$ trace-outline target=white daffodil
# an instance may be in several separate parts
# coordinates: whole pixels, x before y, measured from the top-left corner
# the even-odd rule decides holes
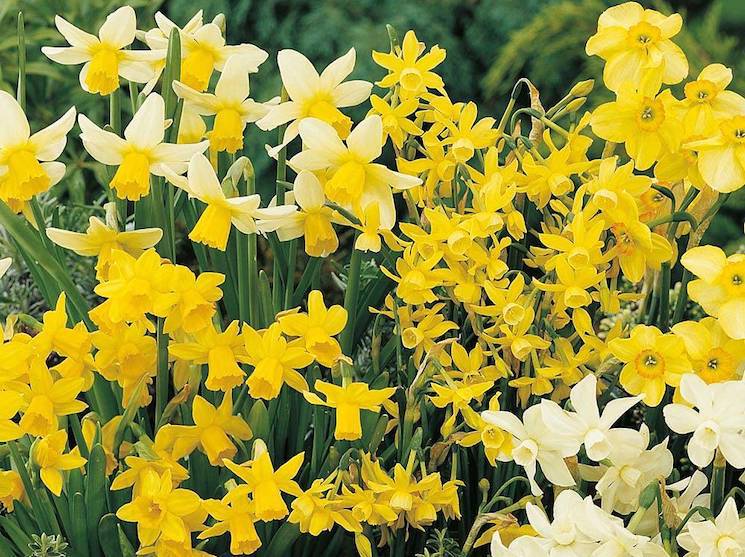
[[[695,522],[689,522],[685,531],[678,535],[677,540],[680,546],[687,551],[686,555],[693,557],[739,557],[745,554],[745,517],[740,519],[734,498],[729,498],[725,503],[720,513],[714,521],[706,520]]]
[[[568,487],[576,484],[563,458],[577,455],[579,443],[557,435],[544,423],[540,407],[536,405],[525,410],[522,423],[513,413],[505,411],[486,411],[481,414],[483,419],[512,435],[513,439],[512,459],[525,470],[531,485],[531,490],[534,495],[540,495],[542,491],[535,480],[535,475],[538,463],[549,482],[557,486]]]
[[[101,279],[106,277],[111,258],[112,251],[117,250],[125,251],[134,257],[138,257],[147,249],[156,245],[162,239],[162,230],[158,228],[148,228],[125,231],[119,231],[115,213],[115,206],[112,202],[105,205],[106,211],[106,222],[94,216],[90,216],[88,229],[82,233],[51,227],[46,230],[47,235],[54,243],[79,255],[87,257],[97,257],[97,277]]]
[[[132,7],[124,6],[109,14],[100,29],[97,37],[76,27],[60,16],[56,16],[55,21],[56,27],[71,46],[67,47],[43,47],[42,52],[55,62],[66,65],[84,64],[80,74],[80,84],[87,92],[108,95],[119,88],[119,77],[135,82],[144,83],[152,79],[154,73],[153,62],[165,56],[165,51],[132,50],[127,48],[135,40],[136,26],[136,14]]]
[[[612,425],[627,411],[639,402],[643,397],[629,397],[611,400],[606,404],[601,416],[597,403],[597,378],[593,375],[589,375],[571,388],[570,399],[574,412],[566,412],[555,402],[545,399],[540,402],[545,423],[549,423],[557,435],[566,436],[579,444],[583,444],[587,455],[591,460],[598,462],[608,457],[612,447],[625,443],[637,433],[633,430],[623,428],[611,429]]]
[[[745,407],[742,402],[745,398],[745,381],[731,381],[707,385],[697,374],[685,374],[681,380],[680,391],[682,398],[697,409],[681,404],[669,404],[663,410],[665,421],[672,430],[681,434],[694,433],[686,447],[692,463],[701,468],[708,466],[713,459],[717,449],[721,450],[722,454],[728,463],[738,469],[745,468]]]
[[[174,90],[179,97],[185,100],[191,109],[201,116],[215,116],[213,128],[209,135],[210,144],[214,150],[234,153],[243,148],[244,132],[247,123],[256,121],[267,113],[268,107],[249,98],[249,71],[254,63],[246,56],[234,55],[227,61],[216,85],[214,94],[200,92],[179,81],[173,83]]]
[[[266,116],[256,123],[262,130],[271,130],[289,122],[280,145],[268,151],[273,157],[299,134],[299,124],[306,118],[317,118],[332,126],[342,138],[346,138],[352,127],[352,120],[338,109],[357,105],[369,98],[373,83],[360,80],[344,81],[353,71],[356,58],[355,51],[353,47],[343,56],[332,62],[319,74],[309,60],[301,53],[289,49],[278,51],[277,60],[283,84],[289,100],[273,107]]]
[[[298,211],[286,219],[277,232],[279,239],[283,241],[304,237],[306,253],[314,257],[325,257],[337,250],[339,242],[333,223],[341,221],[337,212],[327,206],[323,188],[319,180],[311,171],[301,171],[295,179],[291,196],[298,207]]]
[[[550,521],[543,510],[533,503],[527,503],[526,512],[530,524],[538,534],[538,540],[543,550],[542,554],[549,557],[572,556],[584,556],[589,557],[597,546],[594,540],[587,536],[582,529],[586,513],[582,512],[584,505],[583,499],[577,492],[570,490],[564,490],[559,494],[554,503],[553,512],[553,521]]]
[[[653,481],[670,475],[673,465],[673,455],[667,448],[667,439],[649,450],[649,430],[643,423],[634,443],[627,443],[613,447],[608,459],[609,463],[603,463],[596,467],[584,465],[579,466],[581,478],[587,481],[597,482],[596,490],[601,497],[601,508],[607,512],[615,511],[621,514],[628,514],[638,509],[640,493]]]
[[[65,147],[68,133],[75,122],[76,109],[72,107],[56,122],[32,135],[26,115],[14,97],[6,92],[0,90],[0,114],[2,118],[0,129],[0,199],[12,205],[14,209],[20,210],[19,204],[30,199],[36,194],[46,191],[61,180],[65,173],[65,164],[55,161],[61,154]]]
[[[200,200],[207,206],[188,237],[194,241],[205,244],[216,249],[225,250],[232,225],[245,234],[273,231],[280,227],[284,220],[291,217],[296,210],[295,206],[283,206],[260,209],[260,196],[256,194],[245,196],[228,198],[223,191],[221,184],[209,160],[200,153],[196,153],[188,163],[187,177],[183,177],[168,171],[166,178],[177,187],[184,190],[190,197]]]
[[[165,108],[163,98],[156,93],[152,93],[145,100],[125,130],[123,139],[111,132],[103,130],[81,114],[78,120],[82,131],[81,136],[85,149],[96,160],[106,165],[119,166],[110,183],[119,198],[135,201],[148,194],[150,189],[150,175],[164,176],[167,171],[179,174],[184,172],[192,155],[203,152],[209,145],[208,141],[192,144],[174,144],[164,143],[165,121]]]
[[[382,154],[382,122],[380,116],[372,115],[367,117],[354,128],[344,144],[334,128],[327,123],[316,118],[305,118],[299,126],[305,148],[288,162],[294,169],[314,171],[325,170],[329,178],[323,188],[328,199],[361,216],[370,204],[378,203],[381,227],[391,229],[397,221],[392,189],[401,190],[410,188],[421,184],[421,179],[390,170],[382,164],[372,162]]]
[[[195,90],[201,92],[206,90],[214,70],[222,72],[228,59],[237,54],[245,58],[248,72],[255,73],[268,56],[266,52],[252,44],[227,45],[218,21],[222,16],[218,15],[213,22],[204,24],[202,20],[201,9],[184,27],[179,29],[182,62],[179,81]],[[171,31],[178,27],[159,11],[155,16],[157,27],[144,33],[144,40],[150,48],[159,51],[166,50]]]

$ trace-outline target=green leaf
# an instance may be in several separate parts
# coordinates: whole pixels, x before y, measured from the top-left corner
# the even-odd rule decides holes
[[[107,509],[107,501],[106,496],[108,488],[105,474],[106,458],[103,446],[99,443],[93,446],[90,452],[87,469],[87,478],[85,494],[85,502],[89,549],[91,557],[101,557],[101,548],[99,544],[98,526],[100,521]]]

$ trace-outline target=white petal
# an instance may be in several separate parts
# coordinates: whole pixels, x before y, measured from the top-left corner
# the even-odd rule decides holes
[[[43,54],[56,63],[67,65],[72,65],[81,64],[91,60],[91,55],[87,49],[82,47],[54,47],[46,46],[41,49]]]
[[[184,84],[178,81],[174,81],[172,86],[174,91],[179,98],[184,99],[197,114],[204,116],[214,115],[218,108],[219,102],[214,95],[209,93],[199,92]]]
[[[165,130],[164,126],[165,112],[165,107],[163,98],[158,93],[151,93],[142,104],[125,130],[124,135],[128,142],[141,149],[150,149],[163,142]]]
[[[0,127],[0,147],[11,146],[26,142],[29,138],[30,132],[28,121],[25,114],[14,97],[5,91],[0,91],[0,115],[2,115],[2,124]]]
[[[685,434],[690,433],[696,429],[701,421],[700,415],[693,409],[680,404],[668,404],[663,410],[664,417],[666,422],[671,429],[677,433]]]
[[[219,100],[229,104],[239,104],[249,96],[249,79],[248,75],[250,66],[250,60],[240,56],[231,56],[226,63],[215,89],[215,95]]]
[[[323,157],[331,164],[335,164],[343,157],[347,154],[347,149],[342,142],[334,128],[325,122],[315,118],[304,118],[299,125],[299,132],[305,146]]]
[[[332,92],[332,101],[335,106],[341,108],[355,106],[367,100],[370,96],[372,88],[372,83],[361,80],[354,80],[340,84]]]
[[[221,50],[221,59],[216,62],[216,69],[222,73],[224,66],[227,60],[234,56],[239,56],[245,60],[246,68],[248,72],[253,73],[257,72],[260,66],[268,57],[268,53],[256,46],[251,44],[241,44],[237,45],[230,45],[224,46]]]
[[[301,171],[295,179],[293,189],[295,200],[301,208],[307,211],[316,208],[323,206],[325,202],[325,197],[322,185],[316,176],[312,172],[306,171]]]
[[[316,92],[320,78],[316,70],[307,58],[299,52],[292,50],[287,49],[279,51],[277,58],[279,68],[284,86],[290,98],[297,102],[301,102],[313,96]]]
[[[330,63],[323,71],[320,76],[320,88],[323,90],[331,90],[343,82],[345,78],[350,75],[354,68],[356,57],[355,49],[351,48],[346,54]]]
[[[99,43],[99,39],[95,36],[80,29],[70,23],[60,16],[58,14],[55,18],[55,25],[59,31],[72,47],[88,48]]]
[[[367,117],[354,128],[349,135],[346,141],[349,151],[361,159],[365,162],[371,162],[378,158],[382,152],[383,130],[382,120],[379,115],[373,115]]]
[[[189,162],[187,175],[190,189],[200,200],[207,202],[217,199],[224,199],[225,197],[219,180],[214,169],[207,158],[203,154],[199,153],[193,156]]]
[[[279,126],[297,118],[301,115],[300,106],[293,101],[289,101],[270,107],[268,114],[256,122],[257,126],[264,131],[272,130]]]
[[[50,179],[50,187],[55,185],[61,181],[64,177],[66,172],[66,167],[64,163],[58,162],[44,162],[40,164],[44,170],[48,175]]]
[[[186,163],[197,153],[203,153],[209,146],[209,141],[204,141],[192,144],[177,144],[161,143],[154,149],[153,154],[155,162],[170,165],[181,162]]]
[[[4,276],[12,264],[12,258],[8,257],[0,259],[0,277]]]
[[[572,387],[570,394],[570,399],[575,411],[581,416],[584,421],[590,424],[596,424],[599,420],[599,412],[597,404],[596,392],[597,382],[596,377],[591,374]]]
[[[75,107],[71,107],[61,118],[49,126],[37,132],[30,137],[30,142],[33,143],[36,149],[36,157],[41,161],[51,161],[57,159],[65,148],[67,139],[67,135],[75,123],[76,115],[76,111]]]
[[[129,45],[134,41],[136,29],[136,15],[134,9],[130,6],[123,6],[107,16],[105,21],[99,31],[99,37],[102,42],[119,49]]]
[[[122,151],[127,148],[126,142],[114,133],[103,130],[93,123],[85,115],[81,114],[78,117],[78,123],[82,131],[81,135],[81,139],[86,150],[94,159],[106,165],[114,166],[121,164],[123,160]]]
[[[519,439],[524,439],[527,437],[527,433],[522,423],[514,414],[504,411],[485,411],[480,414],[483,420],[504,430]]]

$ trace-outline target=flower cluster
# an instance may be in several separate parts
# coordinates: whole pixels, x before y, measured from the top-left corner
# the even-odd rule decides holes
[[[474,102],[452,101],[438,72],[446,51],[389,28],[390,51],[371,53],[381,72],[377,83],[354,79],[354,48],[319,71],[302,53],[282,49],[275,58],[283,88],[276,98],[253,100],[248,79],[262,79],[269,55],[255,45],[227,45],[222,15],[205,24],[201,10],[181,28],[159,13],[155,28],[139,32],[133,7],[111,13],[95,36],[58,17],[55,24],[70,46],[44,47],[43,53],[58,64],[83,65],[79,78],[84,91],[109,98],[109,121],[97,123],[79,114],[80,142],[107,178],[85,231],[67,230],[37,202],[66,174],[59,159],[77,118],[73,107],[53,125],[32,134],[24,111],[24,83],[16,97],[0,92],[0,108],[8,123],[0,135],[0,223],[9,230],[50,308],[43,316],[10,315],[0,345],[0,467],[0,554],[23,554],[30,530],[64,536],[76,554],[192,556],[311,554],[467,555],[488,544],[493,557],[690,555],[732,557],[745,554],[745,524],[736,507],[745,494],[734,471],[745,468],[745,256],[700,243],[704,231],[729,194],[745,185],[745,98],[727,89],[732,71],[714,63],[689,82],[687,57],[674,42],[683,20],[628,2],[605,10],[585,51],[604,60],[603,83],[616,99],[584,111],[595,83],[581,80],[548,109],[533,82],[519,79],[499,119],[481,113]],[[277,136],[264,151],[277,173],[268,189],[254,169],[247,136],[271,131]],[[95,260],[96,287],[84,297],[65,269],[67,250]],[[123,85],[129,86],[131,114],[122,110]],[[356,123],[346,109],[361,106],[368,112]]]

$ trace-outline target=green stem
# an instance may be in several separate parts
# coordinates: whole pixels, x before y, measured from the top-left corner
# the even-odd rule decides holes
[[[156,383],[156,397],[155,420],[156,428],[160,421],[168,400],[169,382],[168,349],[169,338],[168,334],[163,332],[164,318],[158,318],[157,325],[157,347],[158,353]]]
[[[726,461],[720,449],[718,448],[714,459],[712,472],[711,485],[711,511],[715,516],[719,514],[724,504],[725,483],[726,469]]]
[[[684,268],[681,279],[681,284],[672,318],[672,324],[674,325],[678,323],[682,320],[688,298],[687,285],[691,278],[691,272],[687,269]]]
[[[347,312],[347,323],[341,335],[341,342],[342,350],[345,355],[351,356],[354,336],[357,310],[357,302],[359,295],[360,280],[362,256],[362,252],[353,248],[349,267],[344,300],[344,307]]]

